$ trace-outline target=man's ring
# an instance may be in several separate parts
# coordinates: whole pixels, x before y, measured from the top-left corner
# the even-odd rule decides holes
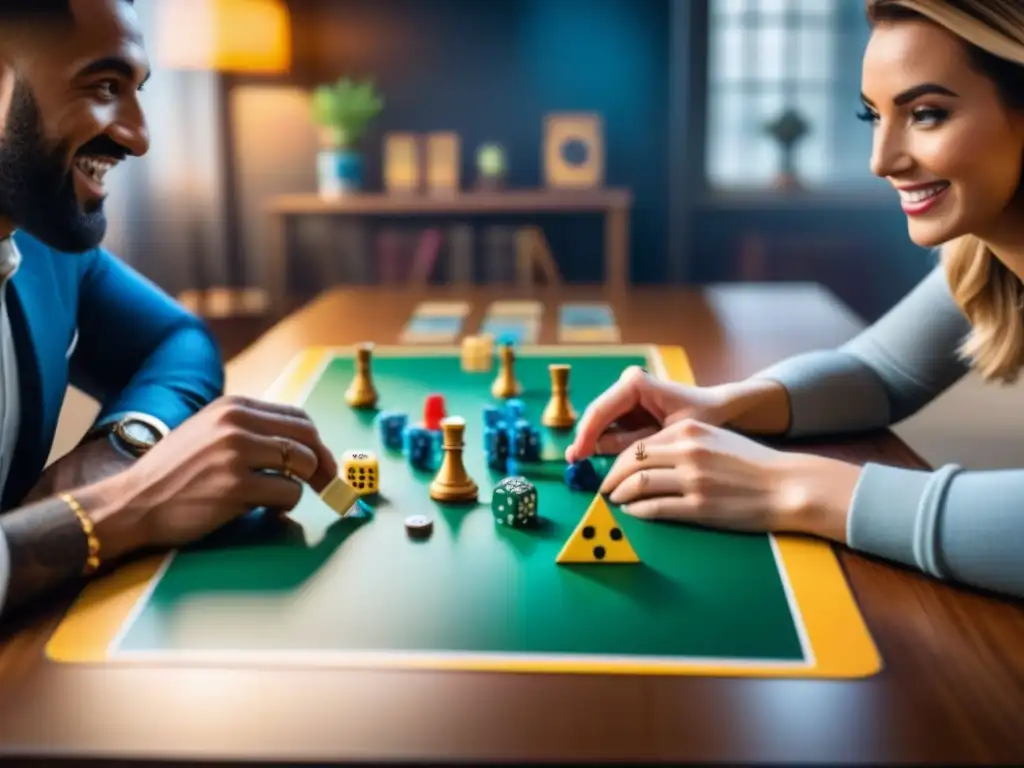
[[[282,463],[282,471],[285,476],[292,477],[292,473],[290,465],[291,449],[291,444],[289,440],[285,438],[280,439]]]

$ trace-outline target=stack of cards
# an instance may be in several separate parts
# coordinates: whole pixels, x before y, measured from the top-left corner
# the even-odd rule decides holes
[[[621,339],[620,331],[616,324],[613,311],[607,303],[567,303],[560,306],[558,336],[559,343],[618,343]]]
[[[480,334],[491,334],[497,344],[508,341],[516,345],[535,344],[539,336],[543,307],[540,301],[497,301],[490,304],[480,329]]]
[[[464,320],[470,309],[469,302],[424,302],[418,305],[400,337],[400,342],[408,344],[453,344],[461,332]]]

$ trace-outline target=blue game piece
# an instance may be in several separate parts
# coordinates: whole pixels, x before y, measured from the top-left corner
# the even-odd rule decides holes
[[[485,406],[482,413],[483,417],[483,423],[485,427],[495,427],[505,420],[504,410],[496,406]]]
[[[521,419],[525,419],[525,403],[520,399],[516,398],[512,398],[505,402],[504,410],[507,419],[511,424]]]
[[[600,488],[601,480],[596,469],[588,459],[569,464],[565,471],[565,482],[571,489],[591,492],[595,492]]]
[[[491,451],[503,450],[507,452],[509,448],[509,440],[507,432],[503,429],[491,427],[485,427],[484,432],[484,450]]]
[[[487,427],[484,431],[485,451],[488,467],[504,472],[510,451],[510,443],[507,431],[501,428]]]
[[[378,427],[383,445],[390,449],[398,450],[403,448],[403,434],[408,422],[407,415],[396,411],[382,411],[377,418]]]
[[[536,462],[540,460],[541,447],[540,432],[525,419],[520,419],[515,422],[510,435],[510,455],[517,459],[528,462]]]
[[[439,433],[433,432],[421,426],[407,426],[403,432],[403,452],[412,466],[421,469],[435,469],[438,451],[440,447]]]

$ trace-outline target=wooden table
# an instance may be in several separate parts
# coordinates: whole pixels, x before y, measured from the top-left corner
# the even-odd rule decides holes
[[[269,283],[273,310],[280,313],[288,301],[288,238],[290,221],[299,216],[382,216],[423,217],[437,216],[526,215],[598,213],[604,216],[604,284],[610,292],[620,294],[627,289],[629,281],[629,213],[634,197],[627,189],[605,188],[586,190],[539,189],[471,190],[449,195],[420,193],[398,194],[365,193],[327,198],[314,193],[282,195],[271,199],[267,205],[269,248]]]
[[[80,757],[104,755],[155,759],[356,761],[373,759],[494,761],[577,760],[780,762],[897,761],[1024,762],[1024,610],[1021,605],[949,586],[907,570],[844,551],[840,557],[887,667],[874,678],[849,682],[741,679],[557,676],[373,671],[176,669],[58,667],[41,661],[42,647],[63,606],[49,606],[0,647],[0,753],[30,749]],[[785,355],[839,343],[857,332],[859,324],[821,290],[776,285],[692,292],[634,291],[615,304],[625,341],[684,344],[701,384],[744,376]],[[229,389],[260,394],[298,349],[308,344],[348,344],[369,338],[381,343],[393,343],[416,301],[444,295],[382,293],[364,289],[330,293],[285,321],[230,364]],[[919,458],[888,433],[804,447],[853,460],[921,465]],[[541,341],[554,341],[556,297],[541,295],[547,304]],[[484,290],[474,293],[473,328],[491,294]],[[594,298],[592,290],[564,291],[557,299]]]

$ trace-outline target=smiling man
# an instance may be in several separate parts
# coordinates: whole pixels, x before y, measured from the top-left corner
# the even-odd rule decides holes
[[[222,371],[218,349],[199,321],[100,246],[107,228],[104,179],[121,161],[147,153],[150,139],[137,95],[150,71],[132,0],[1,0],[0,9],[0,257],[3,282],[0,292],[0,367],[4,396],[0,408],[0,510],[117,470],[136,458],[168,431],[221,393]],[[78,386],[101,402],[101,415],[84,443],[41,476],[68,382]]]
[[[148,150],[149,138],[138,94],[150,73],[132,0],[0,0],[0,618],[66,584],[74,584],[138,551],[178,546],[200,538],[253,509],[290,510],[300,500],[304,481],[321,490],[337,473],[337,464],[304,411],[279,404],[222,396],[223,376],[219,353],[204,324],[100,246],[107,224],[104,209],[106,174]],[[101,404],[100,417],[81,445],[44,471],[68,383],[94,395]]]

